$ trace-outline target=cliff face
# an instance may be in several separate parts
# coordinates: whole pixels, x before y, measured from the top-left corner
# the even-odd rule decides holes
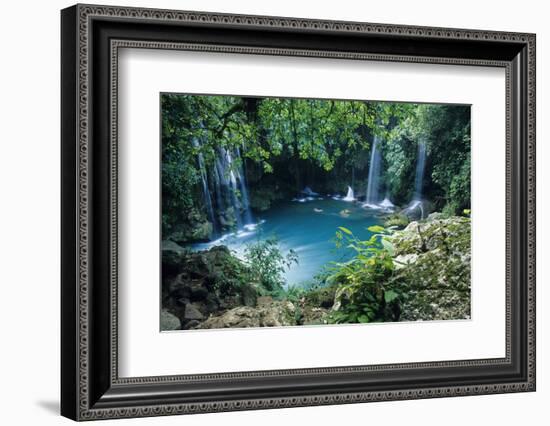
[[[470,319],[471,265],[471,244],[470,219],[465,217],[442,218],[440,214],[434,212],[427,220],[419,222],[411,222],[404,230],[395,232],[391,238],[394,250],[395,279],[405,297],[402,304],[400,321],[431,320]]]

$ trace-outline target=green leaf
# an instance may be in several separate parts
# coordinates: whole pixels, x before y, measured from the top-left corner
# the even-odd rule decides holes
[[[358,322],[361,323],[369,323],[370,321],[369,317],[366,315],[360,315],[358,318]]]
[[[344,227],[339,227],[340,230],[349,235],[352,235],[352,232],[348,229]]]
[[[398,295],[395,291],[391,290],[387,290],[384,294],[384,299],[386,303],[390,303],[395,300],[398,296]]]
[[[368,230],[373,233],[380,233],[385,231],[384,227],[378,225],[375,225],[368,227]]]
[[[381,241],[383,247],[389,254],[393,256],[395,251],[394,246],[391,242],[384,238],[382,238]]]

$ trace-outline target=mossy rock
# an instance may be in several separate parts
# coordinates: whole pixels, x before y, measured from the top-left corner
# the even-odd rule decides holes
[[[402,229],[406,227],[409,223],[409,219],[406,215],[397,213],[399,214],[392,214],[386,217],[384,221],[384,227],[388,228],[390,227],[394,227],[398,229]]]
[[[304,295],[304,305],[312,306],[313,307],[330,308],[333,306],[335,298],[335,294],[337,290],[337,286],[328,286],[308,291]]]
[[[411,223],[402,231],[397,232],[390,238],[395,250],[394,262],[396,267],[394,282],[405,296],[402,306],[401,321],[466,319],[470,318],[471,287],[471,223],[469,218],[455,216],[446,218],[440,215],[431,215],[429,219]]]

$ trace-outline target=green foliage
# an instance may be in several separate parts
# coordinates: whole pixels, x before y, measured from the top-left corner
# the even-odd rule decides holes
[[[283,275],[286,269],[298,262],[298,257],[295,251],[291,250],[284,256],[279,249],[277,238],[269,238],[247,246],[244,254],[245,260],[249,268],[251,277],[258,282],[263,290],[268,294],[277,294],[282,290],[285,283]]]
[[[355,256],[349,261],[335,264],[332,275],[328,279],[329,284],[337,286],[334,311],[329,315],[329,321],[335,323],[363,323],[399,320],[399,301],[401,294],[398,288],[392,285],[392,278],[394,271],[392,255],[394,249],[391,242],[387,237],[392,233],[380,226],[373,226],[368,229],[375,233],[367,240],[360,240],[345,228],[340,227],[336,235],[337,247],[346,247],[355,250]]]
[[[254,98],[231,96],[206,96],[162,94],[161,99],[162,121],[162,216],[163,234],[171,234],[179,227],[186,228],[181,232],[192,241],[194,237],[189,230],[202,226],[207,220],[201,185],[198,155],[202,157],[206,171],[213,169],[221,147],[240,150],[242,159],[235,158],[233,168],[245,168],[252,207],[259,211],[267,209],[280,197],[295,193],[313,181],[325,192],[340,191],[351,183],[357,193],[365,189],[373,137],[378,136],[384,171],[381,181],[381,190],[389,193],[395,203],[403,205],[409,202],[413,194],[418,142],[426,142],[427,158],[423,192],[437,210],[443,210],[450,215],[459,214],[470,207],[470,110],[469,106],[310,99],[271,98]]]
[[[470,176],[471,172],[470,159],[471,155],[470,138],[470,106],[425,105],[418,112],[418,121],[427,144],[432,167],[430,176],[433,184],[442,191],[442,196],[440,200],[434,197],[437,210],[447,204],[446,209],[453,214],[458,214],[464,209],[469,208],[471,195],[470,186]]]

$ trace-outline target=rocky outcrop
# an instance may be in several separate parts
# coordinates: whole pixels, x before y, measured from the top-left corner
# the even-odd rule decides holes
[[[207,251],[197,252],[191,252],[179,249],[174,242],[163,244],[162,269],[162,307],[181,322],[180,327],[184,329],[195,328],[210,316],[239,306],[254,307],[259,294],[255,284],[249,281],[249,276],[243,264],[231,254],[226,247],[214,247]]]
[[[444,218],[441,214],[432,213],[427,220],[411,222],[404,230],[395,232],[391,238],[394,249],[395,282],[402,294],[406,295],[402,303],[400,321],[466,319],[470,318],[471,262],[470,239],[470,219],[465,217],[456,217]]]
[[[201,329],[236,328],[263,327],[275,327],[297,325],[297,308],[291,301],[277,301],[270,298],[265,298],[267,299],[256,307],[242,306],[231,309],[219,315],[213,315],[195,328]]]
[[[195,209],[191,209],[188,213],[185,221],[181,224],[172,225],[169,230],[163,230],[164,237],[163,238],[168,241],[172,241],[181,244],[203,241],[208,241],[212,234],[213,230],[213,226],[211,222],[207,220],[204,214]]]

